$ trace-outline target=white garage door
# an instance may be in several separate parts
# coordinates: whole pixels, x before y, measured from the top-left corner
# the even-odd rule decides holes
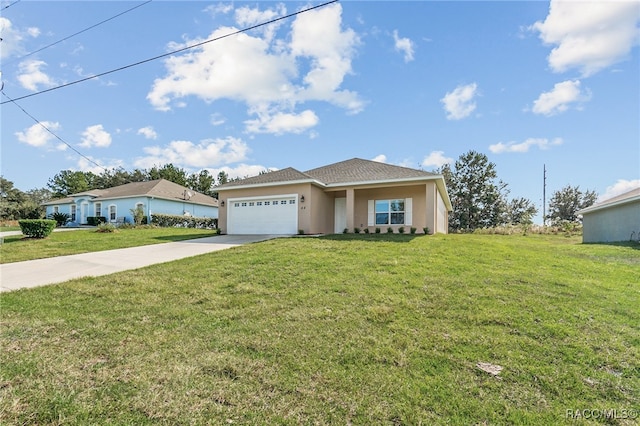
[[[234,199],[228,200],[227,225],[228,229],[227,234],[296,234],[298,223],[297,195],[290,195],[271,198],[251,199]]]

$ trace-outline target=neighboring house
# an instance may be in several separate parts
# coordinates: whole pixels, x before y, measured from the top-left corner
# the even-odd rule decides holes
[[[288,168],[228,183],[217,188],[220,202],[219,228],[228,234],[295,234],[301,231],[307,234],[325,234],[342,233],[344,229],[354,233],[354,228],[373,232],[378,228],[385,233],[390,226],[397,233],[399,227],[404,227],[407,234],[413,226],[422,234],[425,227],[432,233],[448,233],[448,214],[452,209],[443,176],[419,170],[355,158],[304,172]]]
[[[630,191],[599,203],[593,205],[577,212],[578,214],[583,216],[583,243],[609,242],[615,242],[635,240],[636,241],[640,240],[640,187]]]
[[[47,217],[56,212],[67,213],[70,217],[73,224],[87,224],[87,217],[104,217],[110,222],[120,222],[133,223],[133,216],[131,210],[141,206],[150,224],[152,214],[185,215],[197,217],[218,218],[218,204],[216,199],[194,191],[165,179],[151,181],[135,182],[106,189],[96,189],[70,195],[64,198],[49,201],[43,204],[46,208]]]

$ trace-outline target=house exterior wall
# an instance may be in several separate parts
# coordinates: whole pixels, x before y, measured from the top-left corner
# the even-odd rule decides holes
[[[219,200],[225,202],[225,206],[219,209],[218,224],[223,233],[227,232],[228,200],[258,197],[265,197],[298,194],[298,229],[307,234],[333,234],[335,230],[335,198],[345,197],[347,201],[347,227],[351,233],[356,226],[362,230],[366,228],[373,233],[378,226],[368,226],[368,200],[401,199],[412,198],[412,225],[404,225],[406,234],[410,232],[410,227],[415,227],[421,234],[426,226],[432,232],[447,233],[448,227],[446,207],[435,183],[430,181],[411,185],[363,186],[352,186],[326,189],[309,183],[302,183],[246,188],[241,187],[220,191]],[[390,225],[395,231],[403,225]],[[299,201],[304,194],[305,202]],[[382,232],[386,232],[386,224]]]
[[[311,183],[298,183],[300,184],[283,185],[252,188],[240,188],[227,190],[219,192],[219,202],[225,201],[225,206],[220,208],[218,212],[218,226],[222,233],[226,233],[228,228],[227,226],[228,200],[231,199],[255,197],[264,197],[285,195],[292,194],[298,194],[298,200],[302,194],[305,196],[305,203],[298,202],[298,228],[308,232],[307,229],[312,229],[311,218],[311,213],[312,209],[310,208],[312,196],[311,187]]]
[[[640,231],[640,201],[637,201],[624,204],[617,205],[583,214],[583,243],[610,242],[629,241],[633,234],[636,239]]]
[[[124,217],[126,223],[133,223],[134,221],[131,209],[135,209],[137,204],[141,203],[150,223],[150,215],[155,213],[159,214],[182,215],[186,212],[195,217],[209,217],[216,218],[218,215],[218,208],[214,206],[199,205],[177,201],[166,200],[148,197],[136,197],[117,199],[108,199],[92,200],[87,197],[80,197],[73,203],[50,205],[46,205],[46,214],[48,218],[54,211],[54,207],[57,206],[60,213],[65,213],[71,216],[72,204],[76,204],[76,218],[75,222],[81,224],[87,224],[86,217],[96,215],[96,203],[101,203],[101,216],[105,217],[109,221],[115,221],[119,218]],[[112,206],[115,207],[115,219],[111,220],[110,213]],[[83,210],[85,213],[83,218]]]

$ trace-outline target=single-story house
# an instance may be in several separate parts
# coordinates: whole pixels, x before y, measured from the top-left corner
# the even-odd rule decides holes
[[[117,222],[134,223],[133,216],[131,210],[141,206],[150,224],[152,214],[184,215],[196,217],[218,218],[218,199],[196,192],[185,187],[164,179],[150,181],[130,183],[106,189],[95,189],[71,195],[64,198],[52,200],[45,203],[47,217],[56,212],[69,214],[72,223],[79,224],[87,224],[87,217],[104,217],[110,222]]]
[[[616,242],[633,240],[640,241],[640,187],[578,211],[577,213],[583,217],[583,243],[609,242]]]
[[[325,234],[342,233],[345,229],[353,233],[356,227],[363,231],[366,227],[373,233],[377,227],[384,233],[390,226],[396,233],[401,226],[408,234],[413,226],[421,234],[428,228],[428,233],[448,233],[448,214],[452,209],[443,176],[425,171],[355,158],[302,172],[291,167],[228,183],[218,187],[220,207],[218,225],[223,233],[232,234]]]

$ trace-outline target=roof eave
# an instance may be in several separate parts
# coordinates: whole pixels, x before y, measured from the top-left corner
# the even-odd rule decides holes
[[[638,201],[640,201],[640,194],[639,196],[635,196],[622,200],[616,201],[618,202],[607,203],[599,205],[594,205],[578,211],[576,214],[584,215],[586,213],[590,213],[608,208],[622,205]]]
[[[302,180],[284,181],[264,183],[249,184],[245,185],[240,184],[227,187],[219,187],[214,190],[220,192],[233,190],[240,189],[247,189],[268,187],[277,186],[281,186],[310,183],[323,188],[328,186],[317,180],[313,179],[304,179]]]

